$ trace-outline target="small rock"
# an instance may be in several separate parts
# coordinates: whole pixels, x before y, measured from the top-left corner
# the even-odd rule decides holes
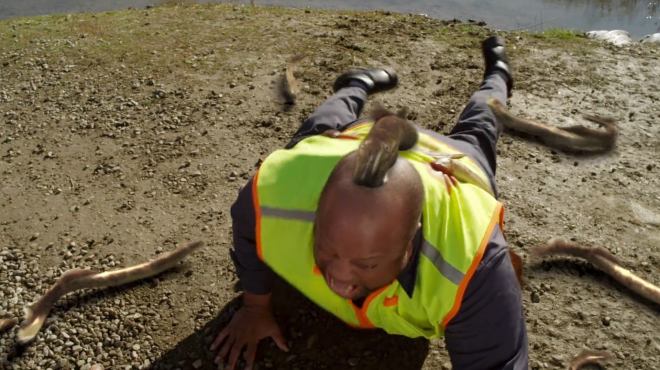
[[[552,355],[550,358],[550,363],[556,366],[561,367],[564,363],[564,361],[562,357],[558,355]]]
[[[347,362],[350,365],[348,366],[354,367],[358,365],[359,361],[357,358],[352,357],[350,358],[349,358]]]
[[[193,368],[198,369],[203,365],[203,361],[200,359],[197,360],[192,363]]]
[[[604,326],[610,326],[611,322],[611,318],[608,316],[606,316],[601,318],[601,321]]]
[[[309,350],[314,347],[315,344],[318,339],[318,337],[316,334],[312,334],[308,339],[306,345],[307,350]]]
[[[534,303],[538,303],[540,302],[540,298],[539,294],[535,291],[534,290],[531,294],[531,301]]]

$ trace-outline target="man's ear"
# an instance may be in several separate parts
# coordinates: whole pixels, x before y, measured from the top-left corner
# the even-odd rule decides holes
[[[401,268],[403,269],[408,263],[412,255],[413,245],[413,240],[415,239],[411,239],[408,244],[408,246],[407,246],[402,260],[402,264]]]
[[[406,250],[403,257],[402,262],[403,263],[402,268],[403,268],[408,264],[410,257],[411,259],[413,248],[413,244],[414,238],[417,233],[417,232],[422,225],[421,222],[418,222],[417,227],[413,236],[408,243]]]

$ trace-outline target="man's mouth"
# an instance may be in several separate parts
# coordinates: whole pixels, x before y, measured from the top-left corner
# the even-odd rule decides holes
[[[331,289],[332,290],[339,295],[345,298],[349,298],[350,299],[357,293],[358,289],[357,285],[340,282],[328,275],[326,275],[326,281]]]

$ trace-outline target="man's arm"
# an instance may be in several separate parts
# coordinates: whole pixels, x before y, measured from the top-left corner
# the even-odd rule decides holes
[[[223,363],[227,365],[226,369],[233,370],[242,352],[246,363],[244,370],[251,370],[254,363],[258,343],[263,339],[268,337],[272,338],[278,347],[284,351],[288,351],[286,341],[272,313],[271,300],[271,292],[272,271],[259,259],[256,251],[255,228],[256,220],[253,207],[253,203],[251,190],[253,178],[241,190],[237,199],[231,209],[233,232],[234,247],[231,251],[231,256],[234,262],[244,291],[241,308],[234,314],[230,322],[219,332],[211,346],[210,351],[216,351],[215,364]]]
[[[519,370],[528,368],[528,343],[521,301],[521,290],[511,263],[505,241],[500,228],[496,226],[481,262],[467,288],[459,312],[450,322],[445,331],[446,342],[453,368],[459,370],[473,370],[494,369]]]
[[[233,247],[230,253],[232,259],[235,265],[240,282],[244,291],[249,293],[258,294],[265,294],[270,293],[272,287],[273,273],[259,258],[257,254],[256,247],[255,226],[256,222],[251,191],[253,182],[253,177],[240,191],[238,196],[231,208],[232,225],[233,235]]]

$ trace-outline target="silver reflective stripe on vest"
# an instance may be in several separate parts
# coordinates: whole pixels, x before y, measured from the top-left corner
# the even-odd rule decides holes
[[[442,256],[435,247],[430,244],[427,240],[423,240],[421,249],[421,253],[429,259],[435,266],[439,270],[442,275],[455,284],[459,285],[465,275],[460,271],[455,268],[445,261]]]
[[[261,207],[261,215],[264,216],[278,218],[305,221],[313,222],[315,218],[315,212],[310,211],[296,210],[291,210],[279,208]]]

